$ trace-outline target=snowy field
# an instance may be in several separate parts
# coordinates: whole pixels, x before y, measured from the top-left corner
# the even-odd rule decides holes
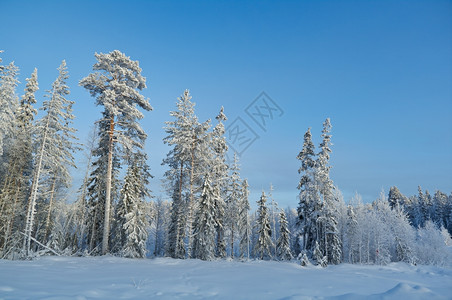
[[[304,268],[293,262],[255,261],[246,262],[232,261],[223,261],[177,260],[166,258],[135,260],[107,256],[86,258],[64,257],[43,257],[33,261],[14,261],[0,260],[0,299],[260,299],[425,299],[452,299],[452,269],[429,266],[412,266],[402,263],[393,263],[387,266],[369,266],[344,264],[336,266],[329,266],[325,269],[312,266]]]

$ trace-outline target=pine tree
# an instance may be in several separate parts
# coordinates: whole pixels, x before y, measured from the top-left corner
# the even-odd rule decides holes
[[[241,197],[239,202],[238,219],[238,226],[240,237],[240,256],[242,259],[246,257],[248,260],[250,257],[250,246],[251,230],[249,214],[250,206],[248,198],[249,196],[248,183],[246,178],[242,183],[241,188],[241,194],[240,192]]]
[[[104,223],[105,201],[106,193],[105,189],[106,183],[106,176],[108,165],[109,133],[109,118],[106,117],[97,123],[97,127],[96,131],[98,135],[96,141],[98,145],[92,149],[91,153],[93,160],[91,167],[92,170],[89,175],[86,185],[86,196],[87,216],[85,226],[87,230],[87,249],[90,254],[101,254],[102,240]],[[118,178],[120,165],[119,151],[118,147],[114,147],[112,157],[112,186],[111,190],[112,200],[119,199],[119,195],[120,187]],[[110,218],[113,218],[113,209],[110,213]]]
[[[148,100],[138,92],[146,87],[146,79],[141,74],[141,69],[137,61],[133,61],[118,50],[106,54],[100,53],[95,55],[97,62],[93,67],[96,72],[90,74],[80,81],[80,85],[90,91],[91,95],[97,99],[95,104],[104,106],[104,111],[103,116],[108,124],[107,128],[103,127],[101,135],[108,134],[108,147],[106,153],[101,154],[107,156],[107,164],[105,176],[105,200],[103,230],[102,241],[102,254],[106,254],[109,250],[109,244],[111,209],[111,197],[113,176],[114,152],[116,141],[122,148],[122,153],[128,155],[142,148],[146,134],[138,123],[138,120],[142,119],[143,115],[138,108],[139,107],[147,111],[152,110]]]
[[[271,230],[270,222],[269,218],[268,209],[266,205],[267,197],[263,191],[260,200],[257,202],[258,206],[256,227],[258,235],[258,238],[254,248],[254,255],[259,259],[272,259],[271,251],[273,244],[271,238],[272,233]]]
[[[212,260],[215,256],[215,236],[216,232],[215,228],[217,224],[215,218],[215,202],[219,195],[218,187],[212,186],[210,178],[206,173],[204,182],[198,211],[197,213],[194,231],[194,257],[204,260]]]
[[[281,210],[279,216],[280,234],[279,238],[277,242],[277,257],[281,260],[291,260],[293,257],[290,248],[290,232],[288,228],[288,222],[285,215],[284,210]]]

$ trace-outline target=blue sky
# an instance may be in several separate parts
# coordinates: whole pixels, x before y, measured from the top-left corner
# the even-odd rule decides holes
[[[222,105],[229,119],[226,126],[238,118],[259,137],[241,154],[242,176],[248,178],[252,191],[250,202],[257,202],[260,191],[274,185],[274,198],[283,206],[297,207],[298,160],[294,159],[301,149],[304,132],[311,126],[315,145],[319,144],[323,120],[329,116],[333,125],[332,168],[331,177],[344,194],[346,202],[357,190],[366,202],[374,200],[383,188],[387,192],[394,184],[406,195],[416,194],[418,184],[434,193],[437,188],[447,193],[452,192],[452,1],[22,1],[0,0],[1,17],[0,46],[4,63],[14,61],[21,68],[20,80],[22,84],[37,66],[40,88],[37,96],[41,99],[55,78],[61,60],[66,59],[70,74],[71,99],[75,101],[76,126],[81,141],[85,140],[93,123],[101,116],[88,92],[78,86],[78,81],[91,72],[95,52],[108,52],[117,49],[139,62],[149,86],[142,93],[149,98],[154,111],[147,113],[142,123],[149,136],[146,148],[154,177],[151,187],[155,195],[161,194],[160,180],[165,168],[159,165],[169,149],[162,142],[164,121],[169,120],[169,111],[175,109],[176,98],[186,89],[190,89],[199,119],[214,118]],[[264,91],[281,110],[272,120],[266,119],[265,132],[246,112],[246,108],[260,102],[252,102]],[[80,170],[74,172],[76,188],[85,168],[80,157]],[[17,89],[21,95],[24,84]]]

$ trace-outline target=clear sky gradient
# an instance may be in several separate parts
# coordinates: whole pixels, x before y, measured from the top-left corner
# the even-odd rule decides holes
[[[303,134],[311,126],[314,142],[318,147],[323,121],[330,116],[333,127],[332,138],[331,177],[343,193],[347,202],[357,190],[366,202],[376,199],[383,188],[387,192],[394,184],[406,195],[416,194],[418,184],[432,192],[438,189],[449,194],[452,190],[452,1],[436,1],[24,1],[0,0],[0,47],[4,64],[14,61],[21,68],[19,94],[23,92],[25,80],[37,66],[40,89],[37,96],[40,100],[57,75],[57,68],[63,59],[67,61],[70,77],[71,99],[75,101],[76,126],[81,141],[85,141],[94,122],[100,118],[100,110],[86,91],[77,82],[92,71],[95,52],[108,52],[117,49],[139,62],[149,86],[142,93],[149,98],[154,111],[147,113],[142,123],[149,136],[146,147],[154,178],[151,185],[154,195],[164,195],[160,183],[165,168],[160,165],[169,148],[162,143],[164,121],[169,120],[169,111],[175,109],[176,98],[186,89],[190,89],[200,121],[215,117],[222,105],[229,119],[225,126],[235,122],[258,137],[241,155],[242,177],[248,178],[252,191],[250,202],[258,200],[260,191],[274,185],[274,198],[283,206],[297,207],[298,162],[296,157],[302,146]],[[281,110],[261,128],[248,114],[259,102],[253,102],[262,92],[266,93]],[[74,172],[74,189],[79,184],[85,167],[79,154],[79,170]]]

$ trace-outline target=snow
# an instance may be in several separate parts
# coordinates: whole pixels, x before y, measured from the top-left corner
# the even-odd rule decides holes
[[[168,258],[144,259],[130,259],[107,256],[101,257],[44,257],[31,261],[16,261],[0,260],[0,299],[183,299],[364,299],[452,299],[452,269],[429,266],[413,266],[403,263],[392,263],[386,266],[344,264],[322,268],[312,266],[302,267],[294,262],[254,261],[243,262],[237,261],[224,261],[179,260]]]

